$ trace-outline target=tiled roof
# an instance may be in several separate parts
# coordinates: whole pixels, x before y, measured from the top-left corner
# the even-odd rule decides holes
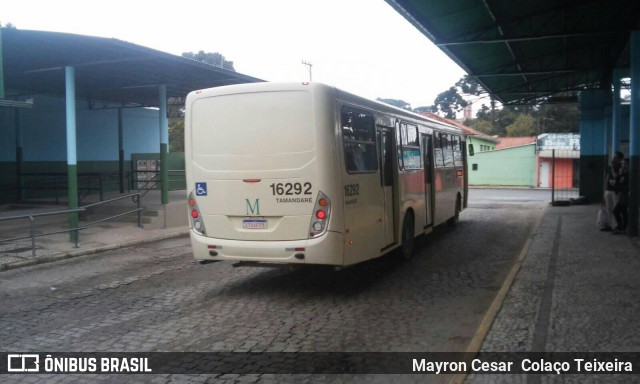
[[[464,130],[468,135],[472,136],[476,136],[485,140],[491,141],[497,143],[499,142],[499,139],[490,136],[474,129],[470,127],[464,125],[454,120],[448,119],[437,115],[437,114],[425,112],[420,114],[426,117],[460,128]]]
[[[500,142],[496,146],[496,150],[514,147],[531,144],[536,144],[536,136],[525,136],[523,137],[499,137]]]

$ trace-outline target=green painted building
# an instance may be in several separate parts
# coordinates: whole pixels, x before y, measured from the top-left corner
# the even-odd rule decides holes
[[[474,156],[468,156],[469,170],[469,185],[515,186],[536,187],[536,163],[535,144],[529,144],[520,146],[483,152],[476,151]]]
[[[420,114],[427,117],[459,128],[465,131],[467,138],[467,143],[469,154],[471,146],[473,146],[473,152],[486,152],[495,150],[497,145],[500,141],[500,140],[469,127],[455,120],[445,118],[433,113],[426,112]]]
[[[498,140],[492,137],[482,134],[474,134],[467,131],[467,146],[473,145],[474,151],[475,153],[492,151],[496,150],[496,146],[498,142]]]

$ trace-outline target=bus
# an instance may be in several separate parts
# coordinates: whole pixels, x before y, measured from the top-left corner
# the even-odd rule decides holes
[[[366,99],[321,83],[271,83],[266,82],[218,87],[190,92],[186,99],[185,130],[185,150],[190,236],[195,259],[202,261],[227,260],[239,262],[233,265],[308,264],[344,267],[375,258],[394,250],[402,257],[409,258],[413,252],[415,237],[433,232],[434,227],[446,222],[455,224],[461,211],[466,207],[468,189],[465,136],[460,128],[379,102]]]

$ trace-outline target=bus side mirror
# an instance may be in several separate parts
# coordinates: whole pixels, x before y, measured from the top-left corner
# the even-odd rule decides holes
[[[469,156],[474,156],[474,148],[473,144],[470,143],[468,146],[469,150],[468,153],[469,151]]]

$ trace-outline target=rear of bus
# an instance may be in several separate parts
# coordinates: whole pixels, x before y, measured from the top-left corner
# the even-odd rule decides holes
[[[339,168],[335,154],[335,89],[317,84],[290,84],[256,83],[213,88],[189,93],[186,102],[185,131],[185,156],[191,241],[195,258],[199,260],[223,260],[277,263],[342,264],[342,231],[338,210],[332,213],[332,207],[342,203],[339,184],[334,180]]]

